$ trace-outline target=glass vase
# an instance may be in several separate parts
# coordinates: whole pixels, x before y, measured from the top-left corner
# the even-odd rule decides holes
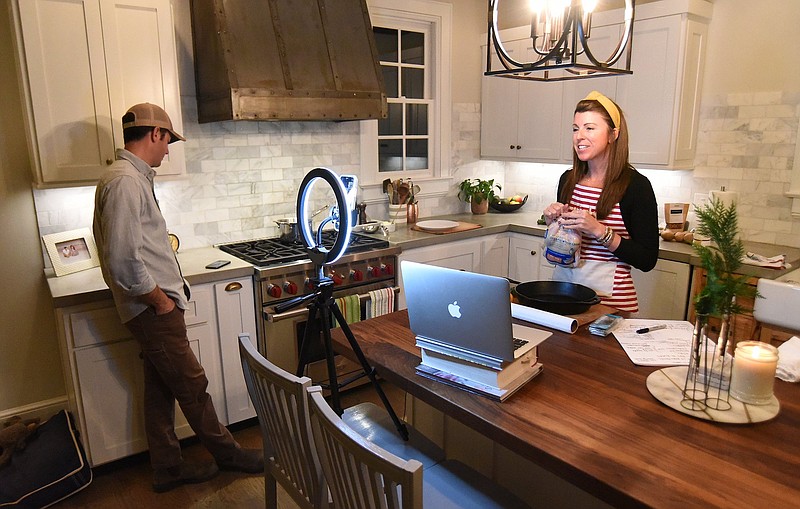
[[[728,348],[730,331],[730,317],[726,315],[722,319],[722,324],[716,345],[707,338],[708,324],[708,316],[697,314],[692,336],[690,356],[681,404],[684,408],[695,411],[701,411],[708,408],[720,411],[730,410],[730,382],[732,362],[732,357],[727,353]]]

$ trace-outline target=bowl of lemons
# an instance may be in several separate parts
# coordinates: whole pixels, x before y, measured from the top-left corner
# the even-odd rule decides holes
[[[493,210],[504,213],[513,212],[521,208],[526,202],[528,198],[528,195],[513,195],[513,196],[505,198],[496,197],[490,204],[490,206]]]

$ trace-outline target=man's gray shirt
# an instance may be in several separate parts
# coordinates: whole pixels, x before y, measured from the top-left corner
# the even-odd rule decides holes
[[[169,241],[166,223],[161,213],[153,191],[153,179],[156,173],[147,163],[127,150],[118,149],[116,154],[117,160],[101,178],[96,189],[93,229],[104,279],[112,292],[117,310],[123,323],[127,322],[146,310],[148,306],[138,298],[159,287],[182,309],[186,309],[188,289]]]

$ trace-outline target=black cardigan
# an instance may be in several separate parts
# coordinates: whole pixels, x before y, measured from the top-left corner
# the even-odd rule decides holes
[[[622,238],[619,246],[613,254],[622,261],[644,272],[652,270],[658,260],[659,242],[657,203],[652,186],[648,179],[633,168],[631,178],[628,188],[619,202],[622,218],[631,239]],[[571,169],[564,172],[559,180],[557,195],[557,202],[565,183]]]

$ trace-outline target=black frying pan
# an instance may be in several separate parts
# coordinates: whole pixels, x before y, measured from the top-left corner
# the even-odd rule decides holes
[[[519,284],[512,288],[512,293],[520,304],[550,312],[565,315],[571,315],[583,313],[593,305],[599,303],[601,299],[597,295],[595,291],[583,285],[569,282],[557,281],[532,281]]]

